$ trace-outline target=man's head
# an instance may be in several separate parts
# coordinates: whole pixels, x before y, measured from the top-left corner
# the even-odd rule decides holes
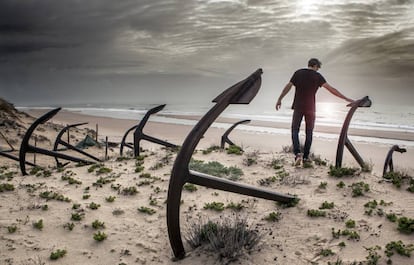
[[[311,58],[308,62],[308,67],[316,69],[314,68],[318,68],[317,69],[321,68],[322,63],[317,59],[315,58]]]

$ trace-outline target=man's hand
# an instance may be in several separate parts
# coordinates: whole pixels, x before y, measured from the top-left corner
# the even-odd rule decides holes
[[[279,110],[281,107],[281,102],[282,101],[278,100],[275,107],[276,107],[276,110]]]

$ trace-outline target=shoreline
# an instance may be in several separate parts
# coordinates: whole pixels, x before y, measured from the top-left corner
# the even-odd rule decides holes
[[[385,139],[389,139],[405,141],[414,141],[414,133],[406,131],[392,130],[383,129],[379,130],[371,129],[354,128],[350,127],[348,131],[350,135],[365,137],[371,137]],[[268,121],[252,120],[251,122],[246,124],[246,126],[256,126],[261,127],[283,129],[290,130],[290,123],[279,122],[273,121]],[[318,124],[318,120],[316,122],[314,131],[318,133],[323,133],[328,134],[339,135],[341,132],[341,127],[333,125],[324,125]],[[199,120],[200,116],[194,115],[174,115],[158,114],[158,116],[165,117],[169,117],[178,119]],[[216,122],[224,123],[228,123],[232,124],[240,120],[233,118],[219,117]],[[304,125],[300,128],[303,129]]]
[[[352,121],[348,130],[348,135],[352,137],[357,137],[356,141],[380,143],[381,144],[397,144],[401,145],[414,146],[414,133],[406,130],[391,129],[382,128],[378,129],[366,128],[353,128]],[[281,130],[285,134],[290,135],[290,122],[251,120],[250,122],[240,125],[238,129],[242,128],[244,130],[275,134],[280,134]],[[162,114],[158,114],[151,115],[149,122],[174,124],[181,125],[188,125],[193,126],[201,117],[201,115]],[[316,120],[314,134],[317,137],[331,139],[338,139],[341,132],[341,127],[339,126],[322,124]],[[77,115],[81,115],[99,118],[105,118],[128,121],[131,126],[138,123],[142,115],[137,115],[138,119],[112,117],[100,115],[89,114],[66,109],[62,109],[59,113],[69,112]],[[237,122],[242,121],[240,119],[225,117],[218,117],[211,127],[228,127]],[[30,113],[37,117],[46,112],[48,108],[35,109],[28,108],[23,111]],[[304,129],[304,121],[301,128],[302,132]],[[360,139],[360,137],[366,138],[368,139]]]

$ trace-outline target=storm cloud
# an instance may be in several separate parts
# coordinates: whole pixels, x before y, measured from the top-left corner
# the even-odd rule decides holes
[[[385,96],[390,85],[394,91],[409,92],[409,99],[414,101],[414,93],[410,93],[414,63],[414,0],[364,1],[333,0],[326,2],[308,0],[284,1],[262,0],[128,0],[120,1],[98,0],[86,1],[64,0],[2,0],[0,4],[0,89],[1,95],[15,102],[44,102],[44,95],[55,92],[51,100],[63,101],[71,98],[72,92],[89,90],[88,94],[111,97],[113,88],[126,93],[149,94],[148,89],[159,96],[167,90],[179,93],[183,86],[205,89],[212,86],[223,89],[260,67],[264,69],[264,90],[271,91],[276,95],[295,69],[305,66],[309,57],[319,57],[323,63],[322,72],[333,85],[337,84],[339,88],[353,85],[348,91],[353,96],[360,96],[361,89],[377,91],[379,85],[386,84],[380,89]],[[400,100],[407,100],[407,95],[403,95]]]

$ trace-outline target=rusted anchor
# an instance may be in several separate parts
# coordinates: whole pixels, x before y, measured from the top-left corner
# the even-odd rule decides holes
[[[230,145],[235,145],[228,137],[228,136],[234,128],[240,124],[248,123],[252,120],[243,120],[234,124],[228,129],[226,131],[222,136],[221,139],[221,143],[220,148],[223,149],[224,149],[225,145],[225,143],[228,143]]]
[[[182,260],[185,256],[185,252],[181,236],[180,225],[180,204],[183,185],[186,183],[191,183],[207,187],[270,200],[285,202],[289,202],[295,199],[295,196],[283,194],[244,184],[239,183],[198,172],[189,170],[188,166],[193,153],[202,136],[214,121],[225,109],[230,104],[249,104],[251,100],[255,97],[261,85],[261,79],[262,69],[259,69],[247,78],[237,83],[223,92],[213,100],[216,104],[204,115],[187,136],[175,160],[170,180],[167,201],[167,224],[170,243],[175,257]]]
[[[135,157],[139,156],[140,148],[139,144],[141,140],[145,140],[161,145],[172,148],[177,148],[176,144],[172,144],[162,140],[146,135],[143,131],[144,127],[149,119],[150,115],[154,114],[162,110],[167,104],[163,104],[148,110],[144,117],[139,124],[134,126],[127,130],[122,139],[120,147],[120,154],[122,157],[124,146],[134,150],[134,155]],[[134,130],[133,139],[134,140],[133,145],[130,143],[126,143],[126,139],[129,133]]]
[[[61,110],[61,108],[57,108],[48,112],[42,116],[37,119],[29,128],[26,132],[21,143],[20,151],[19,152],[19,156],[20,168],[23,175],[27,175],[26,169],[25,164],[26,166],[26,155],[29,151],[29,153],[38,153],[49,156],[52,156],[56,158],[60,158],[75,162],[83,163],[88,164],[95,163],[86,160],[74,157],[54,151],[44,149],[34,146],[30,145],[29,142],[30,138],[37,126],[44,123],[55,115]]]
[[[17,161],[19,161],[19,158],[9,153],[15,151],[15,149],[3,134],[0,131],[0,136],[4,139],[9,146],[11,148],[8,150],[0,150],[0,156],[1,156]],[[35,164],[27,161],[25,163],[28,165],[32,166],[36,166]]]
[[[361,168],[365,168],[365,163],[351,142],[348,138],[348,131],[350,122],[354,113],[358,107],[370,107],[372,103],[368,96],[365,96],[364,98],[355,101],[347,105],[351,107],[347,115],[343,125],[338,143],[336,158],[336,163],[335,167],[339,169],[342,165],[343,154],[344,146],[346,146],[350,152],[354,157],[357,161]]]
[[[89,123],[85,122],[84,123],[80,123],[69,125],[65,127],[61,130],[57,136],[55,141],[53,150],[55,151],[59,151],[58,148],[59,145],[62,145],[68,149],[75,151],[84,155],[98,162],[103,162],[100,159],[90,154],[89,154],[82,150],[62,140],[62,137],[65,132],[74,127],[84,125]],[[57,163],[57,167],[63,167],[69,163],[69,162],[63,164],[59,161],[57,157],[55,157],[56,163]]]
[[[407,150],[405,148],[401,148],[397,145],[394,145],[389,151],[385,160],[383,171],[383,177],[386,175],[387,171],[388,167],[389,168],[389,172],[393,172],[394,169],[393,164],[393,160],[392,156],[394,151],[396,151],[400,153],[405,153]]]

